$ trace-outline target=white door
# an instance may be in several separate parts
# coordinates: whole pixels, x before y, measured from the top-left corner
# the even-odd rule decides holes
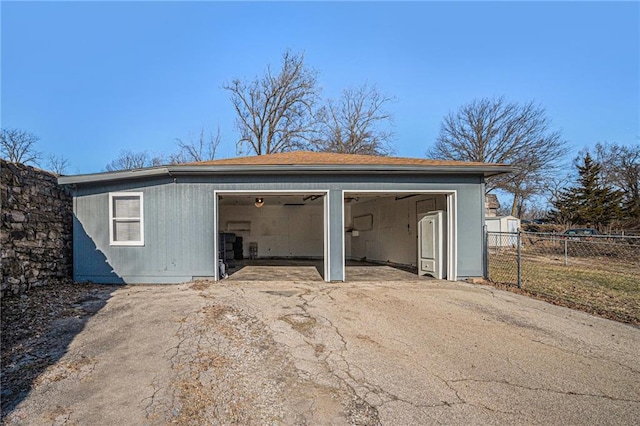
[[[418,226],[418,275],[431,275],[438,279],[442,279],[446,277],[446,238],[445,232],[446,226],[446,216],[442,210],[419,215]]]

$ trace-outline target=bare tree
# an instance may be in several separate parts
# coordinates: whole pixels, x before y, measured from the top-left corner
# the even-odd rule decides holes
[[[574,173],[572,170],[565,173],[560,173],[553,176],[546,180],[544,184],[544,191],[543,195],[548,205],[553,204],[553,202],[557,200],[566,188],[569,181],[570,182],[577,178],[577,173]]]
[[[545,188],[545,183],[561,165],[564,157],[567,152],[566,143],[561,137],[561,132],[551,130],[551,122],[546,116],[545,109],[531,102],[523,104],[506,102],[503,98],[494,99],[482,98],[462,106],[456,113],[450,113],[445,117],[435,144],[427,151],[427,155],[438,159],[510,164],[518,169],[514,174],[497,176],[487,181],[487,192],[498,187],[513,195],[511,215],[519,216],[518,208],[523,201],[543,192]]]
[[[67,169],[69,165],[69,160],[65,157],[61,155],[49,154],[47,158],[47,169],[56,174],[61,175],[65,174]]]
[[[356,154],[379,155],[388,155],[392,153],[393,149],[390,142],[394,134],[391,129],[392,121],[392,115],[384,109],[394,99],[380,93],[375,87],[365,84],[360,87],[343,90],[341,97],[336,101],[329,99],[317,114],[318,128],[318,138],[314,144],[318,151]]]
[[[236,125],[241,134],[238,142],[239,152],[252,152],[258,155],[287,151],[308,146],[313,130],[313,112],[317,99],[317,73],[304,65],[304,55],[286,51],[282,58],[281,70],[274,72],[268,66],[264,76],[249,82],[236,79],[222,87],[231,93],[231,100],[237,114]]]
[[[540,200],[536,200],[525,203],[522,209],[522,218],[531,220],[540,219],[544,219],[547,215],[548,211],[548,207],[545,203]]]
[[[158,155],[149,156],[149,160],[147,164],[147,167],[155,167],[165,165],[170,163],[169,159],[163,154],[156,154]]]
[[[153,157],[145,151],[135,152],[128,150],[121,150],[118,157],[106,165],[106,170],[111,172],[113,171],[130,170],[152,166],[160,165],[162,161],[161,157]]]
[[[41,157],[41,153],[36,150],[36,145],[39,140],[37,136],[32,133],[13,128],[2,128],[0,131],[0,146],[2,155],[7,161],[28,164],[37,165]]]
[[[174,163],[195,162],[206,161],[215,159],[217,150],[221,142],[221,136],[220,127],[218,126],[216,134],[210,133],[206,135],[203,127],[201,130],[199,135],[196,140],[190,135],[188,141],[184,141],[181,139],[176,139],[178,146],[180,149],[178,153],[171,156],[171,162]]]
[[[622,192],[624,211],[633,222],[640,223],[640,143],[631,144],[627,146],[616,143],[597,143],[595,149],[595,155],[596,161],[601,165],[604,184],[608,185]]]

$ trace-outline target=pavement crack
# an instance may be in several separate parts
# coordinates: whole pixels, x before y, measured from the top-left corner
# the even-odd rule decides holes
[[[306,297],[312,290],[307,290],[297,296],[303,302],[295,306],[301,309],[305,316],[329,328],[339,340],[336,349],[329,350],[327,355],[318,358],[318,362],[324,366],[326,371],[340,383],[344,386],[356,397],[369,407],[376,419],[378,419],[378,411],[375,404],[369,402],[367,396],[371,393],[376,394],[383,402],[385,398],[381,396],[386,394],[383,390],[378,387],[367,382],[366,377],[362,369],[358,368],[359,372],[363,379],[359,379],[355,377],[352,371],[353,368],[345,357],[344,354],[348,346],[347,340],[338,327],[326,316],[322,315],[316,311],[315,313],[311,312],[314,303],[320,296],[324,296],[336,289],[326,289],[329,291],[314,292],[312,297],[308,298]],[[311,338],[307,338],[303,341],[313,348],[316,343]],[[339,361],[330,361],[332,355],[336,357]],[[358,387],[366,389],[364,396]],[[392,399],[398,397],[388,395],[386,399]],[[343,367],[338,366],[341,362]]]
[[[147,400],[149,401],[144,408],[146,414],[145,416],[148,420],[153,413],[153,408],[155,403],[155,399],[160,389],[157,382],[158,382],[157,377],[158,376],[154,376],[151,385],[153,392],[150,396],[143,398],[140,402],[141,406]]]
[[[640,374],[640,370],[637,370],[627,365],[621,363],[615,360],[610,359],[600,356],[588,355],[574,351],[567,350],[566,348],[554,345],[540,340],[534,339],[530,339],[530,341],[567,353],[573,355],[592,360],[602,361],[609,362],[624,368],[630,371],[635,374]]]
[[[180,325],[179,326],[175,336],[179,336],[181,338],[177,345],[169,348],[165,351],[165,355],[172,351],[175,352],[168,357],[168,359],[171,363],[173,369],[175,362],[175,358],[180,354],[180,350],[183,343],[189,339],[185,334],[183,329],[187,318],[185,317],[178,321]]]
[[[590,397],[607,399],[613,401],[638,403],[640,400],[634,399],[612,397],[612,396],[601,394],[586,393],[569,391],[563,391],[545,388],[528,386],[512,383],[505,380],[498,380],[476,379],[464,378],[466,379],[456,379],[450,380],[445,383],[461,383],[465,382],[488,383],[503,384],[509,386],[527,390],[545,392],[561,395]]]
[[[435,377],[445,384],[451,391],[453,391],[456,397],[460,402],[464,404],[467,403],[460,395],[458,390],[451,386],[450,382],[445,379],[442,377],[432,372],[429,373],[434,377]]]

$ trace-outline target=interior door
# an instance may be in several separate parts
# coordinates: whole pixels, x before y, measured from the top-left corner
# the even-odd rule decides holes
[[[418,217],[418,275],[430,275],[438,279],[442,279],[446,277],[446,253],[446,237],[445,233],[446,225],[446,216],[443,211],[436,211],[423,214]]]

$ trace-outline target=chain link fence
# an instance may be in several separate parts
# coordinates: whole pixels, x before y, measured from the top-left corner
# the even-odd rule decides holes
[[[566,236],[562,234],[524,232],[510,233],[486,232],[485,278],[495,283],[519,288],[555,301],[592,312],[634,323],[640,323],[640,236]]]

